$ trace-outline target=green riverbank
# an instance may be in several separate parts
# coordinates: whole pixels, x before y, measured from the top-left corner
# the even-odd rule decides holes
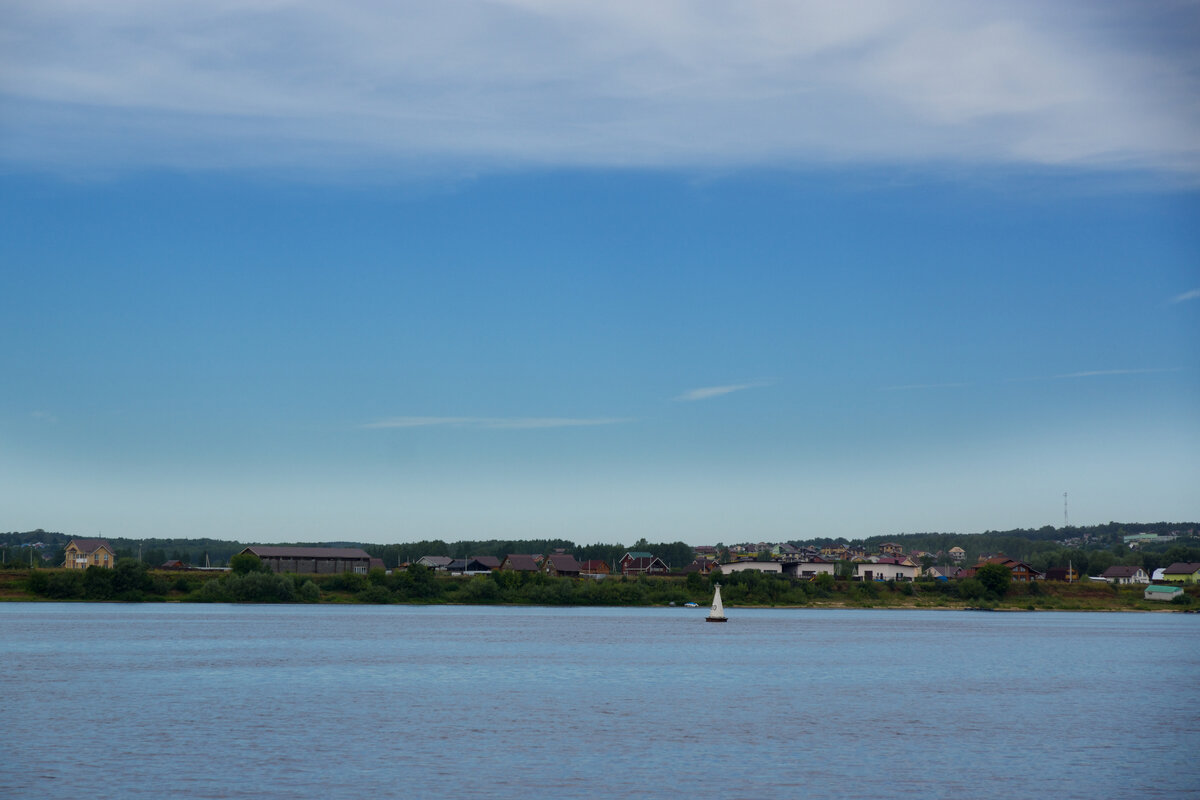
[[[496,572],[488,576],[454,577],[419,568],[385,574],[382,570],[366,575],[280,575],[259,571],[244,572],[151,571],[130,562],[109,570],[93,568],[83,572],[53,569],[0,571],[0,601],[244,602],[375,604],[405,603],[436,604],[583,606],[662,606],[694,602],[706,607],[711,598],[713,579],[699,575],[631,578],[609,577],[602,580],[561,578],[538,573]],[[1169,603],[1144,599],[1142,585],[1118,586],[1090,581],[1072,584],[1042,581],[1030,584],[1011,583],[1000,591],[985,588],[976,581],[873,583],[828,580],[801,581],[755,572],[744,572],[720,577],[725,607],[803,607],[1111,611],[1180,611],[1200,609],[1200,586],[1187,587],[1184,599]]]

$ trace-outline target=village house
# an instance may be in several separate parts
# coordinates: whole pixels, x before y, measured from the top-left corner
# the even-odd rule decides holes
[[[966,558],[966,554],[963,548],[955,546],[948,551],[948,557],[955,562],[961,562]]]
[[[597,559],[582,561],[580,567],[580,574],[586,576],[601,577],[610,574],[611,570],[605,561]]]
[[[702,557],[696,559],[690,564],[683,569],[684,574],[692,573],[697,573],[706,575],[712,572],[714,568],[719,566],[716,561]]]
[[[799,558],[800,552],[797,548],[788,543],[781,543],[773,546],[770,551],[773,558],[783,560],[791,560]]]
[[[1188,584],[1200,582],[1200,563],[1194,562],[1177,562],[1170,565],[1163,570],[1163,580],[1172,583],[1188,583]]]
[[[277,546],[252,546],[244,549],[238,555],[249,554],[258,557],[263,564],[276,573],[313,574],[332,574],[349,572],[366,575],[371,567],[371,558],[364,550],[357,548],[295,547]]]
[[[821,574],[828,574],[836,577],[836,563],[822,559],[818,556],[807,560],[783,563],[783,573],[793,578],[810,580]]]
[[[487,556],[483,557],[474,557],[452,560],[446,568],[449,573],[465,576],[484,575],[490,574],[491,570],[499,567],[499,560],[494,557]]]
[[[988,564],[999,564],[1009,569],[1012,574],[1012,581],[1017,582],[1029,582],[1043,579],[1044,575],[1027,563],[998,554],[982,560],[974,566],[960,573],[958,577],[966,578],[975,576],[978,569]]]
[[[576,578],[580,576],[582,570],[581,566],[573,556],[569,554],[556,552],[547,556],[544,560],[542,566],[543,571],[551,575],[559,577],[571,577]]]
[[[65,548],[64,568],[68,569],[83,570],[90,566],[96,566],[104,568],[112,568],[115,563],[115,552],[107,541],[102,539],[72,539]]]
[[[887,542],[879,545],[879,551],[882,553],[894,556],[899,555],[903,555],[903,546],[897,543],[891,542]]]
[[[1118,584],[1149,584],[1150,580],[1143,568],[1135,566],[1111,566],[1101,574],[1101,577],[1109,583]]]
[[[661,559],[646,552],[631,551],[626,553],[619,561],[620,570],[623,575],[659,574],[665,574],[669,572],[667,565]]]
[[[933,565],[924,571],[924,577],[931,578],[937,580],[947,580],[957,578],[964,568],[953,565],[945,565],[941,566]]]
[[[1045,573],[1045,580],[1050,581],[1077,582],[1080,578],[1078,571],[1073,568],[1070,564],[1068,567],[1058,567],[1048,568]]]
[[[440,571],[447,571],[454,559],[447,556],[433,556],[427,555],[418,559],[416,563],[421,566]]]
[[[533,555],[525,554],[509,554],[501,562],[499,569],[503,571],[534,572],[539,572],[538,558]]]
[[[876,563],[864,562],[855,564],[855,579],[870,581],[885,581],[889,580],[906,581],[914,581],[919,572],[919,568],[907,559],[887,558],[880,558]]]
[[[726,574],[747,571],[757,571],[771,573],[782,573],[784,565],[780,562],[775,561],[746,560],[714,566],[712,572]]]

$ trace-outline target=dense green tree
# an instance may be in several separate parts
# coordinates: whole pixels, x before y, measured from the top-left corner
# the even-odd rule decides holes
[[[264,564],[259,557],[251,553],[240,553],[230,557],[230,565],[231,569],[234,574],[245,574],[253,572],[264,572],[269,571],[269,567]]]
[[[975,578],[966,578],[958,581],[954,586],[959,597],[966,600],[974,600],[982,597],[987,590],[981,582]]]
[[[976,570],[976,578],[986,590],[994,594],[998,597],[1002,597],[1008,592],[1012,579],[1012,574],[1010,569],[1000,564],[986,564]]]
[[[83,597],[90,600],[109,600],[114,596],[114,579],[116,570],[93,565],[88,567],[83,574]],[[129,562],[126,560],[122,560],[122,564]]]

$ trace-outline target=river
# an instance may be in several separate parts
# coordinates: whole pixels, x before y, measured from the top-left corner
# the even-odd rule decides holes
[[[1057,797],[1200,798],[1200,615],[1060,612],[1004,613],[916,610],[728,609],[728,624],[705,624],[702,609],[0,603],[0,693],[5,706],[0,797],[45,798],[473,798]]]

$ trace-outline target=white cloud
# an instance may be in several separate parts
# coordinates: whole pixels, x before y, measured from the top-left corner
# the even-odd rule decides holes
[[[599,426],[617,424],[632,421],[626,418],[574,418],[552,417],[513,418],[458,417],[395,417],[365,424],[361,427],[369,429],[435,427],[448,427],[490,429],[534,429]]]
[[[1200,299],[1200,289],[1195,289],[1183,293],[1171,299],[1170,303],[1178,303],[1196,299]]]
[[[475,0],[441,3],[330,3],[313,0],[222,0],[200,4],[154,0],[9,0],[0,37],[0,88],[6,108],[0,127],[6,162],[42,165],[372,167],[452,162],[480,166],[544,165],[725,166],[743,164],[950,160],[1117,166],[1200,172],[1200,109],[1193,101],[1200,58],[1191,38],[1178,32],[1196,24],[1194,6],[1169,2],[1098,6],[1088,3],[835,2],[752,0],[731,4],[691,1]]]
[[[703,400],[736,392],[770,385],[769,382],[754,382],[749,383],[697,388],[686,391],[674,398],[677,401],[694,401]]]

